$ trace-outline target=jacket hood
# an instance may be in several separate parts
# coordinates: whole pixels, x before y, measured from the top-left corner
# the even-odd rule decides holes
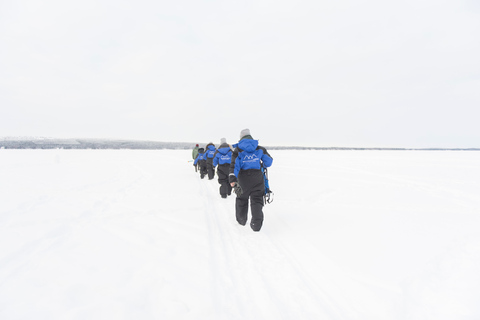
[[[228,146],[223,146],[223,145],[219,147],[218,152],[224,155],[225,155],[230,151],[231,151],[230,147],[227,145]]]
[[[213,144],[209,144],[208,146],[207,144],[207,149],[210,150],[215,150],[215,146]]]
[[[255,151],[258,146],[258,140],[248,139],[243,139],[238,143],[238,147],[243,150],[248,152],[252,152]]]

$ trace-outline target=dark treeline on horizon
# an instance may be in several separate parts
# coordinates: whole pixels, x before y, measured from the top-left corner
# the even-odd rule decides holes
[[[163,149],[184,150],[193,149],[196,143],[180,142],[137,141],[135,140],[118,140],[96,139],[0,139],[0,148],[5,149],[126,149],[149,150],[159,150]],[[480,151],[480,148],[380,148],[340,147],[311,147],[289,146],[264,146],[270,150],[428,150],[435,151],[448,150],[471,151]],[[205,144],[199,144],[202,148]]]

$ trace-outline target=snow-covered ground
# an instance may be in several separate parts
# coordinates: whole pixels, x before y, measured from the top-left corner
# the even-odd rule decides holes
[[[217,181],[200,180],[189,160],[191,151],[77,150],[0,150],[0,320],[25,319],[260,319],[387,320],[391,319],[480,320],[480,152],[438,151],[271,151],[274,161],[269,173],[276,200],[265,208],[264,228],[258,233],[237,224],[234,217],[234,196],[223,200],[219,194]]]

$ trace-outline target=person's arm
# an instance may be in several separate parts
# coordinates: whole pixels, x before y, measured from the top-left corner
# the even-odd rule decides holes
[[[272,165],[273,159],[265,148],[261,147],[263,154],[261,158],[262,162],[264,167],[270,167]]]
[[[236,162],[238,155],[238,148],[234,148],[236,149],[232,152],[232,156],[230,164],[229,173],[229,180],[230,184],[232,187],[236,185],[237,179],[235,172]]]

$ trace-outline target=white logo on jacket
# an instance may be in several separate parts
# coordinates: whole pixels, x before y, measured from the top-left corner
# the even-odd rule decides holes
[[[231,160],[231,156],[227,155],[223,155],[219,158],[222,160],[227,161]]]
[[[260,159],[254,154],[250,154],[252,155],[245,155],[243,161],[244,162],[258,162]]]

